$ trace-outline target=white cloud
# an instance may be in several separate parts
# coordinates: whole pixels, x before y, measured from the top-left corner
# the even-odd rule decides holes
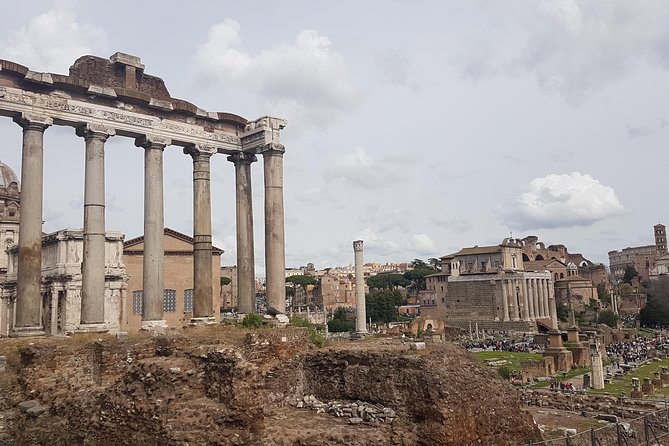
[[[411,237],[409,244],[408,249],[420,255],[426,256],[433,255],[437,252],[436,243],[426,234],[422,233],[420,234],[416,234]]]
[[[210,28],[207,42],[199,47],[195,56],[196,71],[206,80],[224,88],[231,84],[245,88],[270,102],[271,112],[299,120],[304,119],[323,124],[330,120],[336,113],[354,108],[359,103],[360,93],[350,80],[346,60],[333,46],[328,37],[320,35],[317,30],[302,30],[292,44],[281,44],[253,55],[242,47],[241,26],[233,19],[227,19]]]
[[[78,22],[74,13],[67,10],[52,10],[32,18],[27,26],[22,27],[6,36],[1,47],[1,57],[23,64],[34,70],[67,74],[69,68],[78,57],[87,54],[99,53],[106,50],[107,42],[106,31],[91,24],[82,24]]]
[[[572,104],[579,104],[585,95],[600,88],[607,83],[621,79],[638,68],[643,63],[653,66],[659,65],[669,69],[669,29],[666,25],[669,21],[669,3],[661,0],[652,0],[639,4],[625,0],[594,0],[585,2],[576,0],[563,0],[551,2],[532,2],[533,8],[518,5],[503,10],[493,25],[505,27],[501,34],[505,37],[493,41],[478,34],[463,43],[468,50],[462,54],[459,62],[462,73],[471,78],[484,78],[502,74],[531,73],[542,88],[562,94]],[[501,33],[489,33],[497,36]]]
[[[330,167],[325,171],[325,176],[326,180],[331,180],[342,179],[354,186],[370,189],[375,189],[397,184],[405,178],[403,171],[411,161],[387,155],[379,159],[372,159],[364,147],[358,146],[353,153],[339,156],[333,159],[329,164]]]
[[[381,257],[396,256],[400,254],[401,250],[399,245],[395,241],[388,240],[370,228],[366,228],[355,235],[351,240],[363,240],[364,246],[365,256],[369,255],[370,258]]]
[[[590,175],[574,172],[570,174],[553,174],[533,179],[526,187],[526,191],[517,196],[515,206],[505,213],[510,226],[521,229],[554,228],[576,226],[586,226],[611,216],[618,215],[625,211],[613,188],[603,185]]]

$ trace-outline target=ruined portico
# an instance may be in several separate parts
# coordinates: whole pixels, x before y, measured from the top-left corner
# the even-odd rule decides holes
[[[104,161],[105,143],[111,136],[132,138],[136,146],[145,151],[144,212],[143,328],[148,329],[164,329],[162,272],[164,219],[163,214],[163,152],[176,145],[193,158],[194,221],[193,236],[195,241],[193,322],[211,322],[213,315],[211,268],[211,207],[209,174],[210,159],[219,154],[230,156],[237,169],[238,159],[252,159],[257,154],[262,155],[264,163],[267,286],[269,303],[281,312],[285,311],[284,265],[285,261],[283,200],[283,148],[278,133],[287,125],[284,119],[265,117],[252,121],[230,113],[208,112],[186,101],[171,97],[161,78],[145,74],[145,68],[138,57],[117,52],[108,59],[84,55],[71,66],[68,75],[35,72],[14,62],[0,60],[0,115],[12,118],[23,130],[21,213],[19,226],[16,294],[7,298],[15,303],[12,335],[44,335],[40,288],[42,248],[43,170],[43,153],[50,125],[71,126],[84,141],[86,161],[85,165],[82,279],[80,329],[96,329],[110,317],[105,314],[104,263],[105,217]],[[240,289],[255,289],[252,268],[253,262],[250,162],[236,176],[238,189],[248,190],[249,194],[237,194],[237,206],[238,256],[246,266],[247,274],[240,275]]]

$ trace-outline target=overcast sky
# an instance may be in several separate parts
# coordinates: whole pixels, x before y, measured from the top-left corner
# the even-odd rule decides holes
[[[33,1],[20,4],[2,0],[3,9],[20,9],[20,13],[5,14],[0,32],[0,56],[36,70],[65,73],[76,58],[87,53],[107,57],[118,51],[140,56],[148,74],[161,77],[173,97],[185,99],[209,111],[226,111],[252,119],[268,114],[289,120],[282,134],[285,155],[286,264],[295,267],[311,262],[320,268],[353,262],[352,239],[365,240],[365,261],[398,262],[444,255],[466,246],[497,244],[512,231],[514,236],[536,235],[547,244],[563,244],[593,260],[608,263],[607,251],[653,242],[652,226],[658,222],[669,223],[666,200],[669,121],[669,2],[616,0],[562,1],[224,1]],[[82,225],[84,143],[69,127],[51,127],[45,135],[45,232]],[[107,144],[107,227],[134,237],[142,234],[143,154],[129,138],[113,137]],[[192,234],[192,163],[179,147],[165,149],[165,226]],[[222,155],[212,158],[214,243],[225,250],[223,264],[235,264],[234,167]],[[256,259],[260,276],[264,265],[262,160],[253,165]],[[0,160],[20,171],[21,129],[7,118],[0,120]]]

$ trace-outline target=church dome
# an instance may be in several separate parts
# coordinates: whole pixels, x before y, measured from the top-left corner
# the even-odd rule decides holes
[[[7,165],[0,161],[0,188],[8,189],[11,183],[16,183],[17,188],[20,189],[20,185],[19,180],[15,172]]]

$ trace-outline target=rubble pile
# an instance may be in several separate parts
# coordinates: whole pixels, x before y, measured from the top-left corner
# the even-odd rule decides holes
[[[397,416],[396,412],[392,409],[379,404],[360,401],[349,402],[343,401],[336,401],[324,402],[320,401],[313,395],[307,395],[293,404],[295,407],[316,410],[316,413],[324,413],[339,417],[348,417],[350,424],[357,424],[365,422],[370,424],[379,423],[385,423],[392,424]]]

